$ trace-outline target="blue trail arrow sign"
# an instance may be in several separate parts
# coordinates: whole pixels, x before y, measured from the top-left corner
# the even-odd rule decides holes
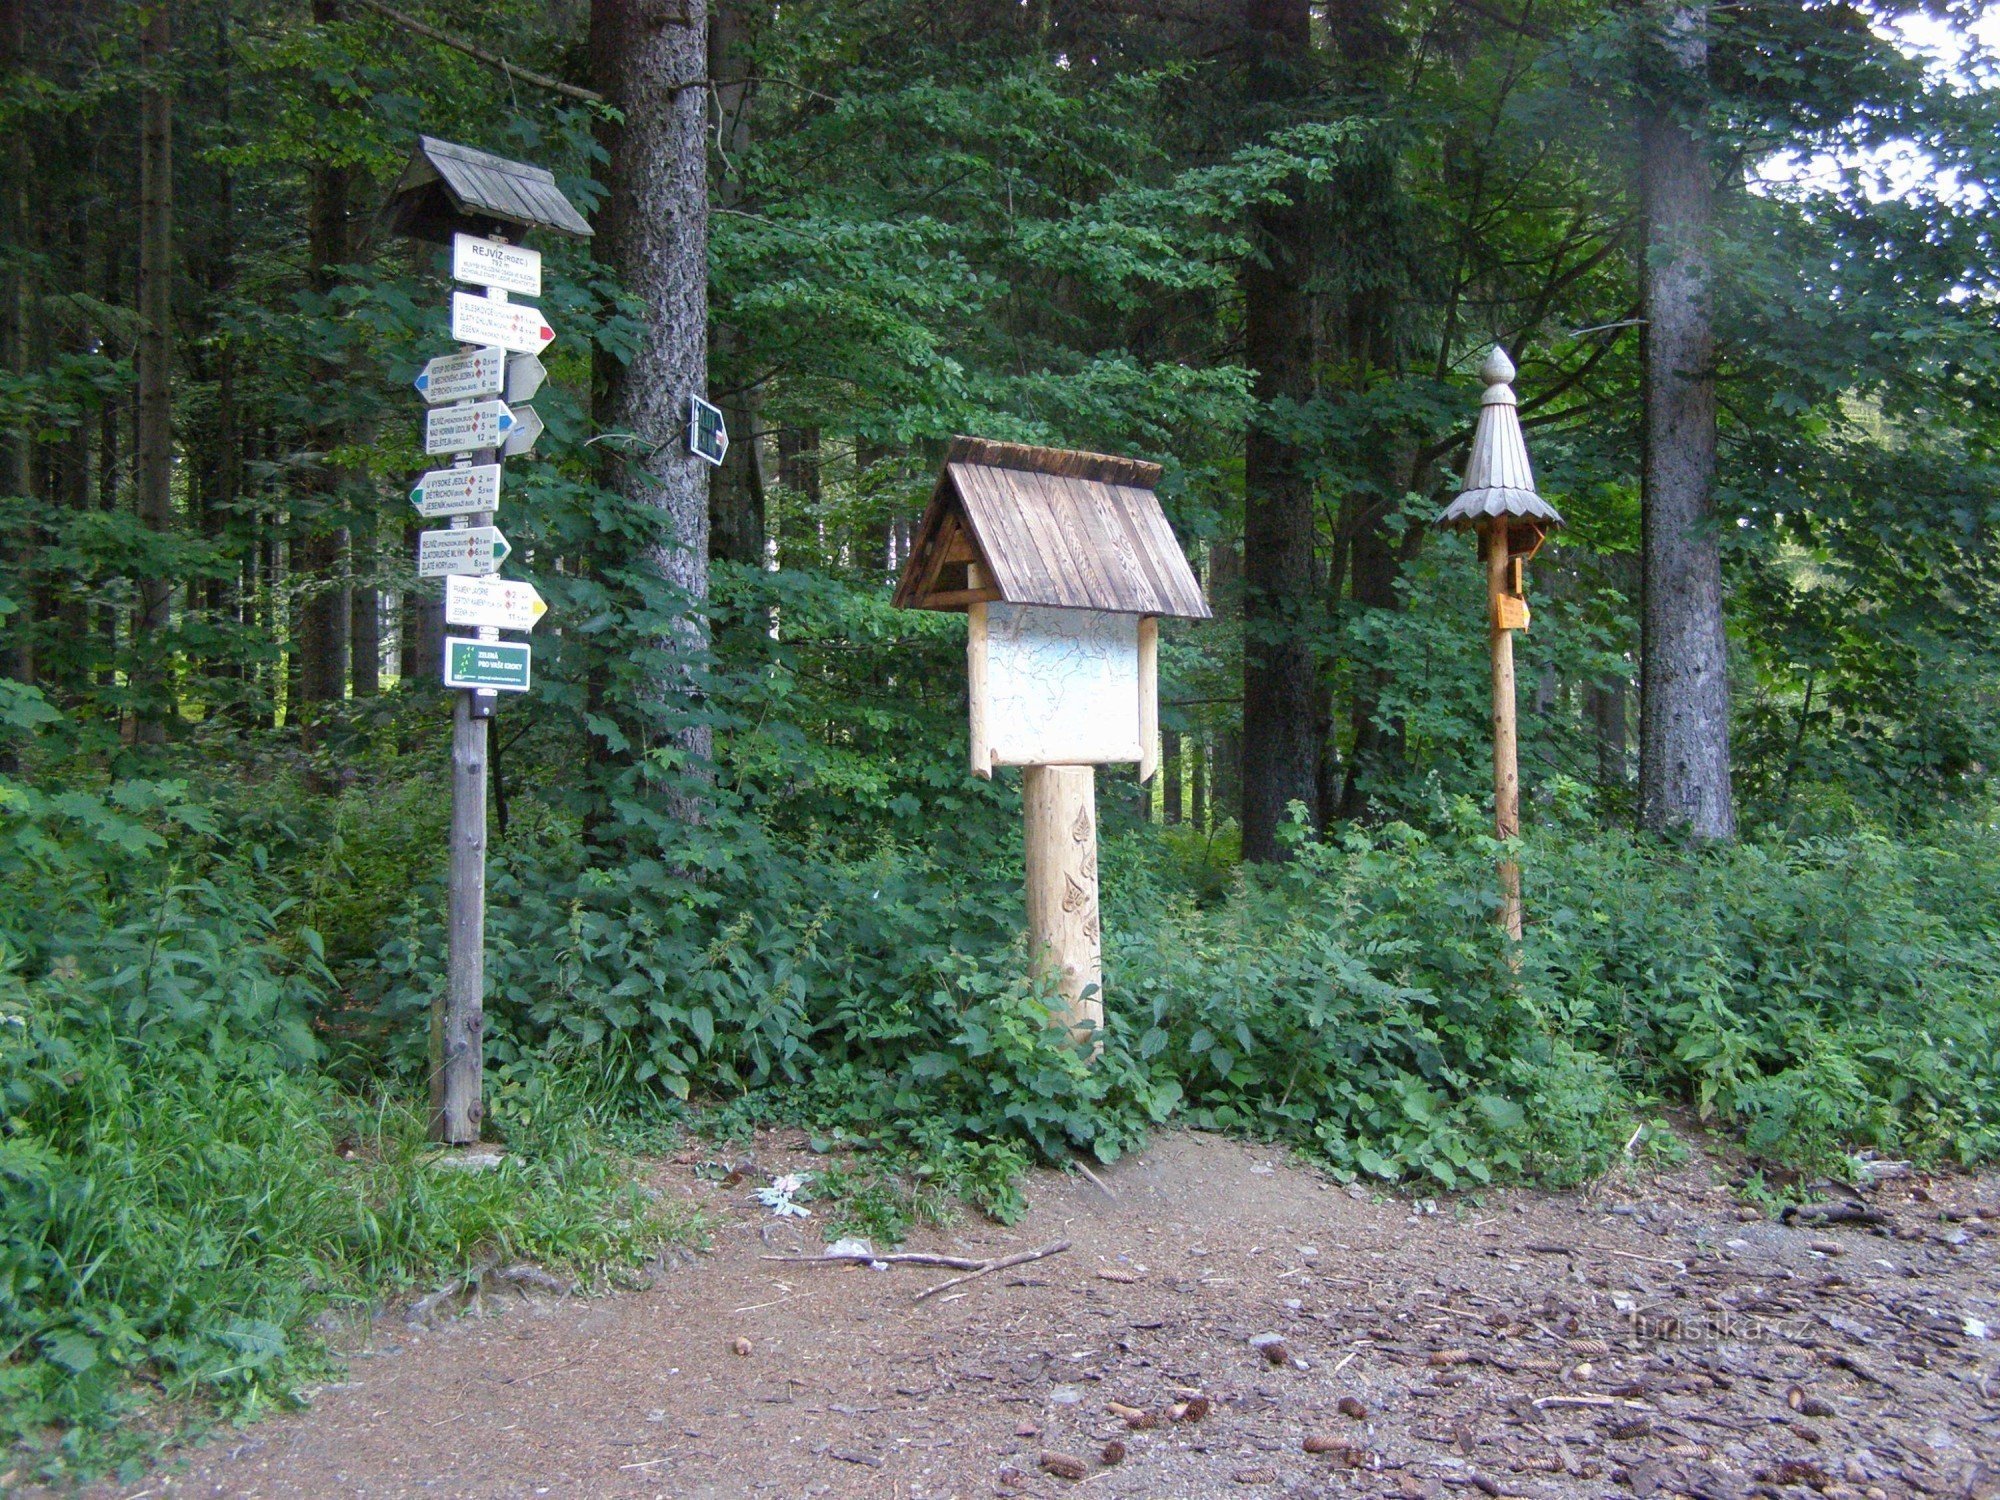
[[[498,510],[502,465],[495,463],[462,468],[433,470],[425,473],[410,492],[411,503],[426,519]]]
[[[413,383],[427,403],[434,406],[465,400],[502,395],[507,375],[508,354],[496,345],[461,354],[440,356],[430,360]]]
[[[515,428],[514,414],[504,402],[493,400],[431,409],[426,415],[425,453],[451,453],[499,446]]]

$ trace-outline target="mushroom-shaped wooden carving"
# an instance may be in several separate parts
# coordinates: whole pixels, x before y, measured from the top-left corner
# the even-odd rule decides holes
[[[1030,951],[1039,970],[1055,975],[1072,1029],[1087,1038],[1103,1025],[1093,766],[1137,762],[1143,779],[1157,765],[1157,630],[1160,616],[1207,618],[1210,610],[1154,493],[1160,466],[1130,458],[955,437],[896,592],[899,607],[967,611],[971,764],[982,778],[1001,765],[1022,765]]]
[[[1496,834],[1504,840],[1519,833],[1519,790],[1512,632],[1528,628],[1530,617],[1525,595],[1524,565],[1539,549],[1549,532],[1564,525],[1560,514],[1538,495],[1523,436],[1511,383],[1517,371],[1505,351],[1496,345],[1479,369],[1485,386],[1461,492],[1435,520],[1440,527],[1476,530],[1487,582],[1492,670]],[[1523,934],[1518,866],[1509,859],[1500,865],[1503,893],[1501,922],[1515,941]]]

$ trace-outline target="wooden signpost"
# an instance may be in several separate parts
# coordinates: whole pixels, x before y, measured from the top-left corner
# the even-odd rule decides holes
[[[1157,663],[1158,619],[1210,617],[1208,606],[1154,493],[1161,468],[1140,460],[959,437],[954,439],[894,598],[898,606],[967,612],[970,752],[974,774],[989,778],[997,765],[1022,766],[1029,949],[1038,972],[1054,976],[1073,1035],[1095,1046],[1104,1018],[1093,766],[1137,762],[1142,780],[1150,778],[1158,762]]]
[[[449,527],[419,537],[418,575],[446,579],[445,621],[475,633],[446,637],[440,678],[454,693],[447,983],[432,1012],[430,1118],[431,1138],[459,1147],[478,1143],[483,1116],[484,921],[488,727],[501,693],[529,690],[533,652],[527,643],[501,640],[501,629],[531,630],[546,608],[532,584],[493,578],[513,549],[493,522],[501,490],[503,460],[529,453],[543,426],[530,401],[546,375],[537,357],[556,335],[538,309],[511,303],[509,294],[540,295],[541,254],[509,242],[524,227],[587,235],[592,232],[544,169],[424,136],[383,212],[392,229],[451,247],[453,279],[481,288],[452,294],[451,335],[465,348],[430,360],[414,383],[426,403],[425,452],[454,455],[452,467],[426,472],[411,490],[412,505],[425,517],[449,518]]]
[[[1525,595],[1524,568],[1551,531],[1565,523],[1537,493],[1510,383],[1517,371],[1505,352],[1496,345],[1479,370],[1485,388],[1460,493],[1435,521],[1440,527],[1475,530],[1486,577],[1491,665],[1496,836],[1505,841],[1519,834],[1519,789],[1513,632],[1527,630],[1531,618]],[[1499,921],[1510,938],[1518,943],[1524,933],[1519,865],[1508,857],[1499,864],[1502,901]]]

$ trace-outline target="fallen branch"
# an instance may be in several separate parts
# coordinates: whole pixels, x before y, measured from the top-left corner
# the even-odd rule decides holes
[[[830,1250],[816,1255],[790,1254],[773,1254],[761,1256],[762,1260],[792,1263],[828,1265],[841,1264],[915,1264],[963,1270],[975,1270],[988,1265],[987,1260],[920,1252],[899,1252],[893,1253],[835,1252]]]
[[[948,1279],[919,1293],[915,1300],[919,1302],[955,1286],[969,1282],[996,1271],[1027,1263],[1067,1251],[1070,1247],[1070,1241],[1062,1240],[1036,1250],[1021,1252],[982,1263],[964,1275]]]
[[[1602,1408],[1622,1408],[1645,1411],[1656,1411],[1656,1407],[1646,1402],[1634,1399],[1617,1397],[1606,1394],[1589,1394],[1569,1396],[1551,1396],[1538,1398],[1532,1403],[1538,1410],[1565,1407]]]

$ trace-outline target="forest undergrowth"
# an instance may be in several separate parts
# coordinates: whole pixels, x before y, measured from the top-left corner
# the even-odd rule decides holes
[[[2000,863],[1989,826],[1969,817],[1900,835],[1864,821],[1697,850],[1601,830],[1583,789],[1554,780],[1520,849],[1532,925],[1517,956],[1494,937],[1494,845],[1475,806],[1438,796],[1431,817],[1296,842],[1289,864],[1256,870],[1234,861],[1230,835],[1140,823],[1108,787],[1104,872],[1108,1030],[1095,1064],[1047,1025],[1048,999],[1026,975],[1009,788],[951,792],[957,816],[797,821],[740,800],[673,857],[602,861],[547,804],[518,804],[491,875],[488,1132],[509,1148],[497,1174],[426,1169],[420,1117],[427,1009],[443,975],[438,788],[392,756],[337,796],[304,795],[293,756],[224,766],[190,751],[159,775],[90,781],[72,765],[53,794],[8,780],[0,797],[0,1404],[7,1440],[49,1473],[89,1472],[141,1455],[174,1425],[134,1411],[242,1415],[282,1400],[326,1360],[323,1317],[432,1284],[498,1252],[603,1286],[699,1229],[634,1187],[629,1161],[692,1129],[725,1137],[763,1121],[803,1124],[829,1149],[821,1222],[892,1237],[959,1204],[1007,1219],[1030,1163],[1117,1158],[1161,1124],[1198,1125],[1283,1142],[1345,1177],[1430,1191],[1587,1180],[1660,1110],[1688,1108],[1762,1164],[1839,1176],[1857,1151],[1972,1165],[2000,1153]]]

